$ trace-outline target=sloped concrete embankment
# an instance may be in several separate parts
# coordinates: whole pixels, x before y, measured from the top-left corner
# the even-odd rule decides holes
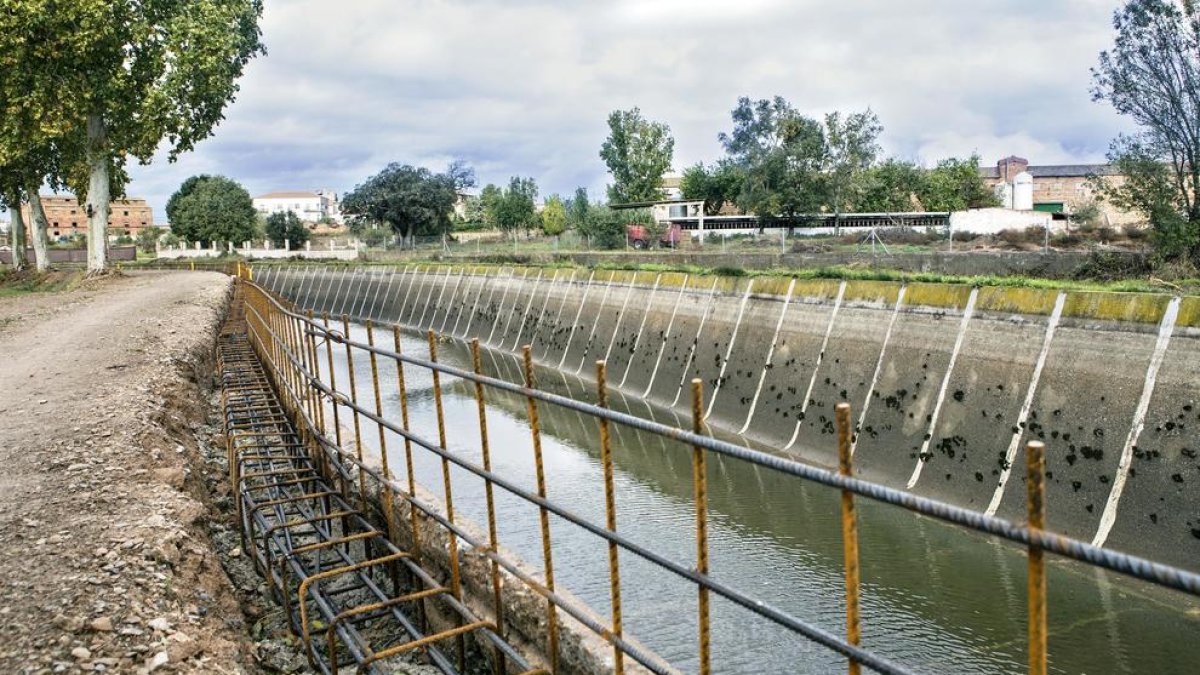
[[[697,376],[706,382],[708,424],[819,465],[835,465],[833,406],[844,400],[853,404],[858,427],[854,462],[863,477],[1011,519],[1024,518],[1023,445],[1033,438],[1047,443],[1049,527],[1072,536],[1195,570],[1200,564],[1199,460],[1193,432],[1200,423],[1195,375],[1200,364],[1200,298],[912,283],[816,281],[781,278],[722,278],[666,273],[413,265],[399,268],[325,270],[304,268],[262,270],[257,278],[306,307],[470,338],[507,351],[531,343],[540,363],[588,376],[596,359],[608,359],[611,383],[630,395],[682,411],[690,405],[684,383]]]

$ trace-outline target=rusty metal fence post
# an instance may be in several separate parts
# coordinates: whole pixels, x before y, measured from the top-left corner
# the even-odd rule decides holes
[[[1029,675],[1044,675],[1047,671],[1047,612],[1046,599],[1047,587],[1045,573],[1044,551],[1037,544],[1031,543],[1028,548],[1028,609]],[[1030,441],[1026,448],[1027,470],[1028,510],[1029,528],[1039,532],[1044,529],[1045,513],[1044,492],[1045,470],[1044,443],[1037,441]]]
[[[861,637],[860,628],[860,574],[857,519],[853,493],[844,489],[841,492],[841,517],[844,559],[845,590],[847,633],[847,643],[859,647]],[[846,477],[853,477],[851,459],[852,445],[851,406],[844,402],[836,405],[836,417],[838,437],[839,474]],[[859,675],[861,668],[860,664],[852,658],[848,660],[848,674]]]
[[[616,516],[613,459],[610,444],[610,436],[608,420],[602,417],[598,421],[604,484],[606,527],[610,532],[616,532]],[[612,634],[618,638],[622,638],[622,615],[619,564],[619,548],[615,542],[610,540],[608,544],[608,554],[610,578],[610,596],[612,608]],[[596,363],[597,378],[598,404],[600,408],[608,409],[608,398],[605,361],[599,359]],[[620,648],[614,644],[614,671],[619,675],[624,672],[624,655]]]
[[[692,460],[696,531],[697,563],[696,572],[707,577],[709,570],[708,550],[707,493],[707,474],[705,450],[699,446],[693,446]],[[699,658],[699,672],[703,675],[710,675],[711,668],[710,609],[708,588],[701,585],[698,590]],[[703,434],[703,381],[696,377],[692,382],[692,407],[693,433]]]
[[[540,421],[537,402],[533,396],[527,394],[527,406],[531,429],[536,475],[537,493],[540,498],[547,499],[546,483],[542,451]],[[551,592],[555,592],[555,586],[549,514],[545,507],[539,507],[539,512],[546,586]],[[548,599],[547,604],[548,638],[548,648],[552,671],[558,671],[558,633],[556,605]],[[522,348],[524,371],[525,387],[530,390],[536,389],[531,347],[525,344]]]
[[[473,384],[477,406],[480,435],[480,444],[483,467],[485,471],[492,472],[490,444],[488,435],[484,385],[478,381]],[[501,580],[498,562],[493,558],[490,562],[490,571],[496,628],[503,635],[504,625],[504,616]],[[499,549],[493,483],[485,478],[484,483],[488,524],[489,546],[493,553],[499,554]],[[472,367],[475,375],[483,376],[482,362],[479,342],[477,338],[471,340]],[[495,656],[495,671],[498,675],[505,672],[505,661],[503,653],[497,650]]]

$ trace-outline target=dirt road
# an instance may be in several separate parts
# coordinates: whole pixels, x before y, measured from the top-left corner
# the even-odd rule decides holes
[[[196,437],[205,420],[207,402],[198,383],[211,376],[211,347],[231,281],[214,273],[172,273],[101,280],[66,293],[34,294],[0,299],[0,673],[77,672],[256,672],[239,605],[203,528],[208,512]]]

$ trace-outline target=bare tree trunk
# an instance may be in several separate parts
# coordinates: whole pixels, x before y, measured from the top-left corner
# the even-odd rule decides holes
[[[9,201],[9,209],[11,217],[10,230],[10,242],[12,250],[12,264],[14,271],[21,271],[27,266],[26,255],[25,226],[23,215],[21,210],[20,193],[18,192]]]
[[[88,217],[88,273],[97,273],[105,271],[107,264],[107,226],[110,213],[110,182],[106,124],[100,115],[90,115],[87,122],[88,143],[87,148],[87,161],[90,174],[86,210]]]
[[[49,246],[47,231],[47,218],[39,195],[38,186],[29,187],[27,191],[31,210],[31,227],[36,266],[37,271],[46,271],[50,268],[50,264],[48,252]]]

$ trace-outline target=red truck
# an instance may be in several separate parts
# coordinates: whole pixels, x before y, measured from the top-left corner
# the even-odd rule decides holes
[[[630,223],[626,225],[627,242],[635,249],[644,249],[650,247],[653,242],[653,237],[648,227],[643,224]],[[681,227],[677,224],[670,224],[659,238],[658,244],[663,247],[676,248],[681,238]]]

